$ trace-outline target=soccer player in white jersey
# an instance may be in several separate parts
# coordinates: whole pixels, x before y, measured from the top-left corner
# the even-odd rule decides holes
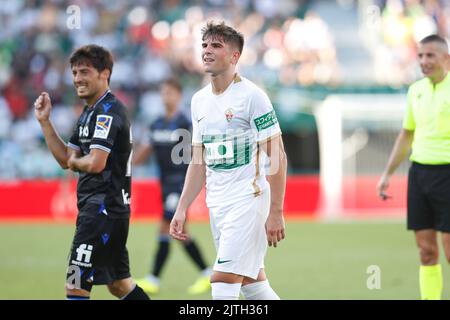
[[[193,95],[191,107],[193,131],[193,155],[187,171],[184,187],[177,209],[170,226],[170,233],[175,239],[184,240],[187,236],[184,230],[187,209],[201,190],[206,180],[206,200],[210,213],[211,228],[217,252],[216,260],[211,278],[212,298],[216,300],[238,300],[240,292],[248,300],[278,300],[279,297],[270,286],[264,270],[264,259],[268,245],[276,247],[278,242],[285,238],[285,224],[283,214],[283,203],[285,191],[287,162],[278,121],[268,96],[254,84],[236,73],[236,65],[241,55],[244,42],[242,34],[223,23],[208,22],[202,30],[202,59],[205,72],[211,75],[211,83]],[[268,176],[266,178],[265,163],[268,157],[270,163]]]

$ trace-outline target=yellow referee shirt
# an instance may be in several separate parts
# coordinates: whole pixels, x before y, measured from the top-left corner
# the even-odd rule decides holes
[[[443,80],[435,85],[427,78],[422,79],[416,82],[409,87],[407,98],[407,107],[403,122],[403,129],[414,131],[414,136],[410,160],[416,162],[423,164],[450,164],[450,71]]]

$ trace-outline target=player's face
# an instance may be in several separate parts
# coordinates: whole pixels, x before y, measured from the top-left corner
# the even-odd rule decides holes
[[[98,95],[98,91],[101,90],[103,84],[105,80],[105,71],[102,71],[100,74],[94,67],[84,64],[73,65],[72,70],[73,80],[76,91],[79,98],[89,100],[89,99]]]
[[[181,93],[174,87],[170,85],[166,84],[161,87],[160,94],[161,94],[161,98],[166,108],[172,109],[177,107],[181,99]]]
[[[448,54],[445,48],[442,44],[435,42],[431,42],[424,44],[420,44],[418,50],[418,57],[420,66],[423,73],[426,77],[433,79],[438,78],[442,75],[446,68],[446,64],[448,63]]]
[[[209,37],[203,41],[202,46],[202,59],[204,71],[213,75],[219,74],[223,72],[233,65],[236,64],[239,57],[239,52],[219,38],[215,37]]]

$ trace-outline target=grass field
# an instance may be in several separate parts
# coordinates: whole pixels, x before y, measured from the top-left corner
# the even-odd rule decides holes
[[[287,222],[287,238],[275,249],[270,247],[266,261],[266,270],[273,287],[283,299],[419,299],[418,276],[418,258],[412,233],[405,230],[404,223],[333,223],[291,222]],[[63,224],[0,224],[0,299],[64,299],[63,283],[65,279],[66,259],[74,229],[73,225]],[[173,241],[172,249],[167,267],[162,276],[162,291],[152,299],[210,299],[210,293],[197,296],[187,296],[186,289],[195,279],[198,273],[177,242]],[[156,225],[148,223],[131,224],[128,246],[133,277],[142,277],[147,272],[156,244]],[[209,224],[191,224],[190,229],[206,253],[208,259],[211,263],[215,257],[209,226]],[[381,270],[381,289],[369,290],[366,285],[368,277],[367,268],[371,265],[378,265]],[[104,286],[94,287],[92,299],[112,299]],[[441,254],[444,273],[444,282],[450,283],[450,275],[444,259]],[[450,288],[444,284],[444,299],[450,299]]]

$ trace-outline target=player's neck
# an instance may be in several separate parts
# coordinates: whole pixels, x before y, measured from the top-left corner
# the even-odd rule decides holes
[[[174,108],[172,109],[166,109],[165,118],[168,120],[172,119],[176,114],[178,110],[176,109],[178,108]]]
[[[218,95],[222,94],[230,85],[234,80],[237,75],[237,74],[234,69],[224,73],[216,75],[212,75],[211,77],[211,81],[212,89],[213,94]]]
[[[443,81],[446,77],[448,73],[447,71],[443,70],[442,71],[436,75],[431,76],[433,77],[429,77],[429,80],[433,83],[431,84],[435,85]]]
[[[86,103],[87,104],[89,108],[93,107],[93,106],[105,93],[110,88],[106,87],[100,90],[93,96],[89,98],[85,99]]]

